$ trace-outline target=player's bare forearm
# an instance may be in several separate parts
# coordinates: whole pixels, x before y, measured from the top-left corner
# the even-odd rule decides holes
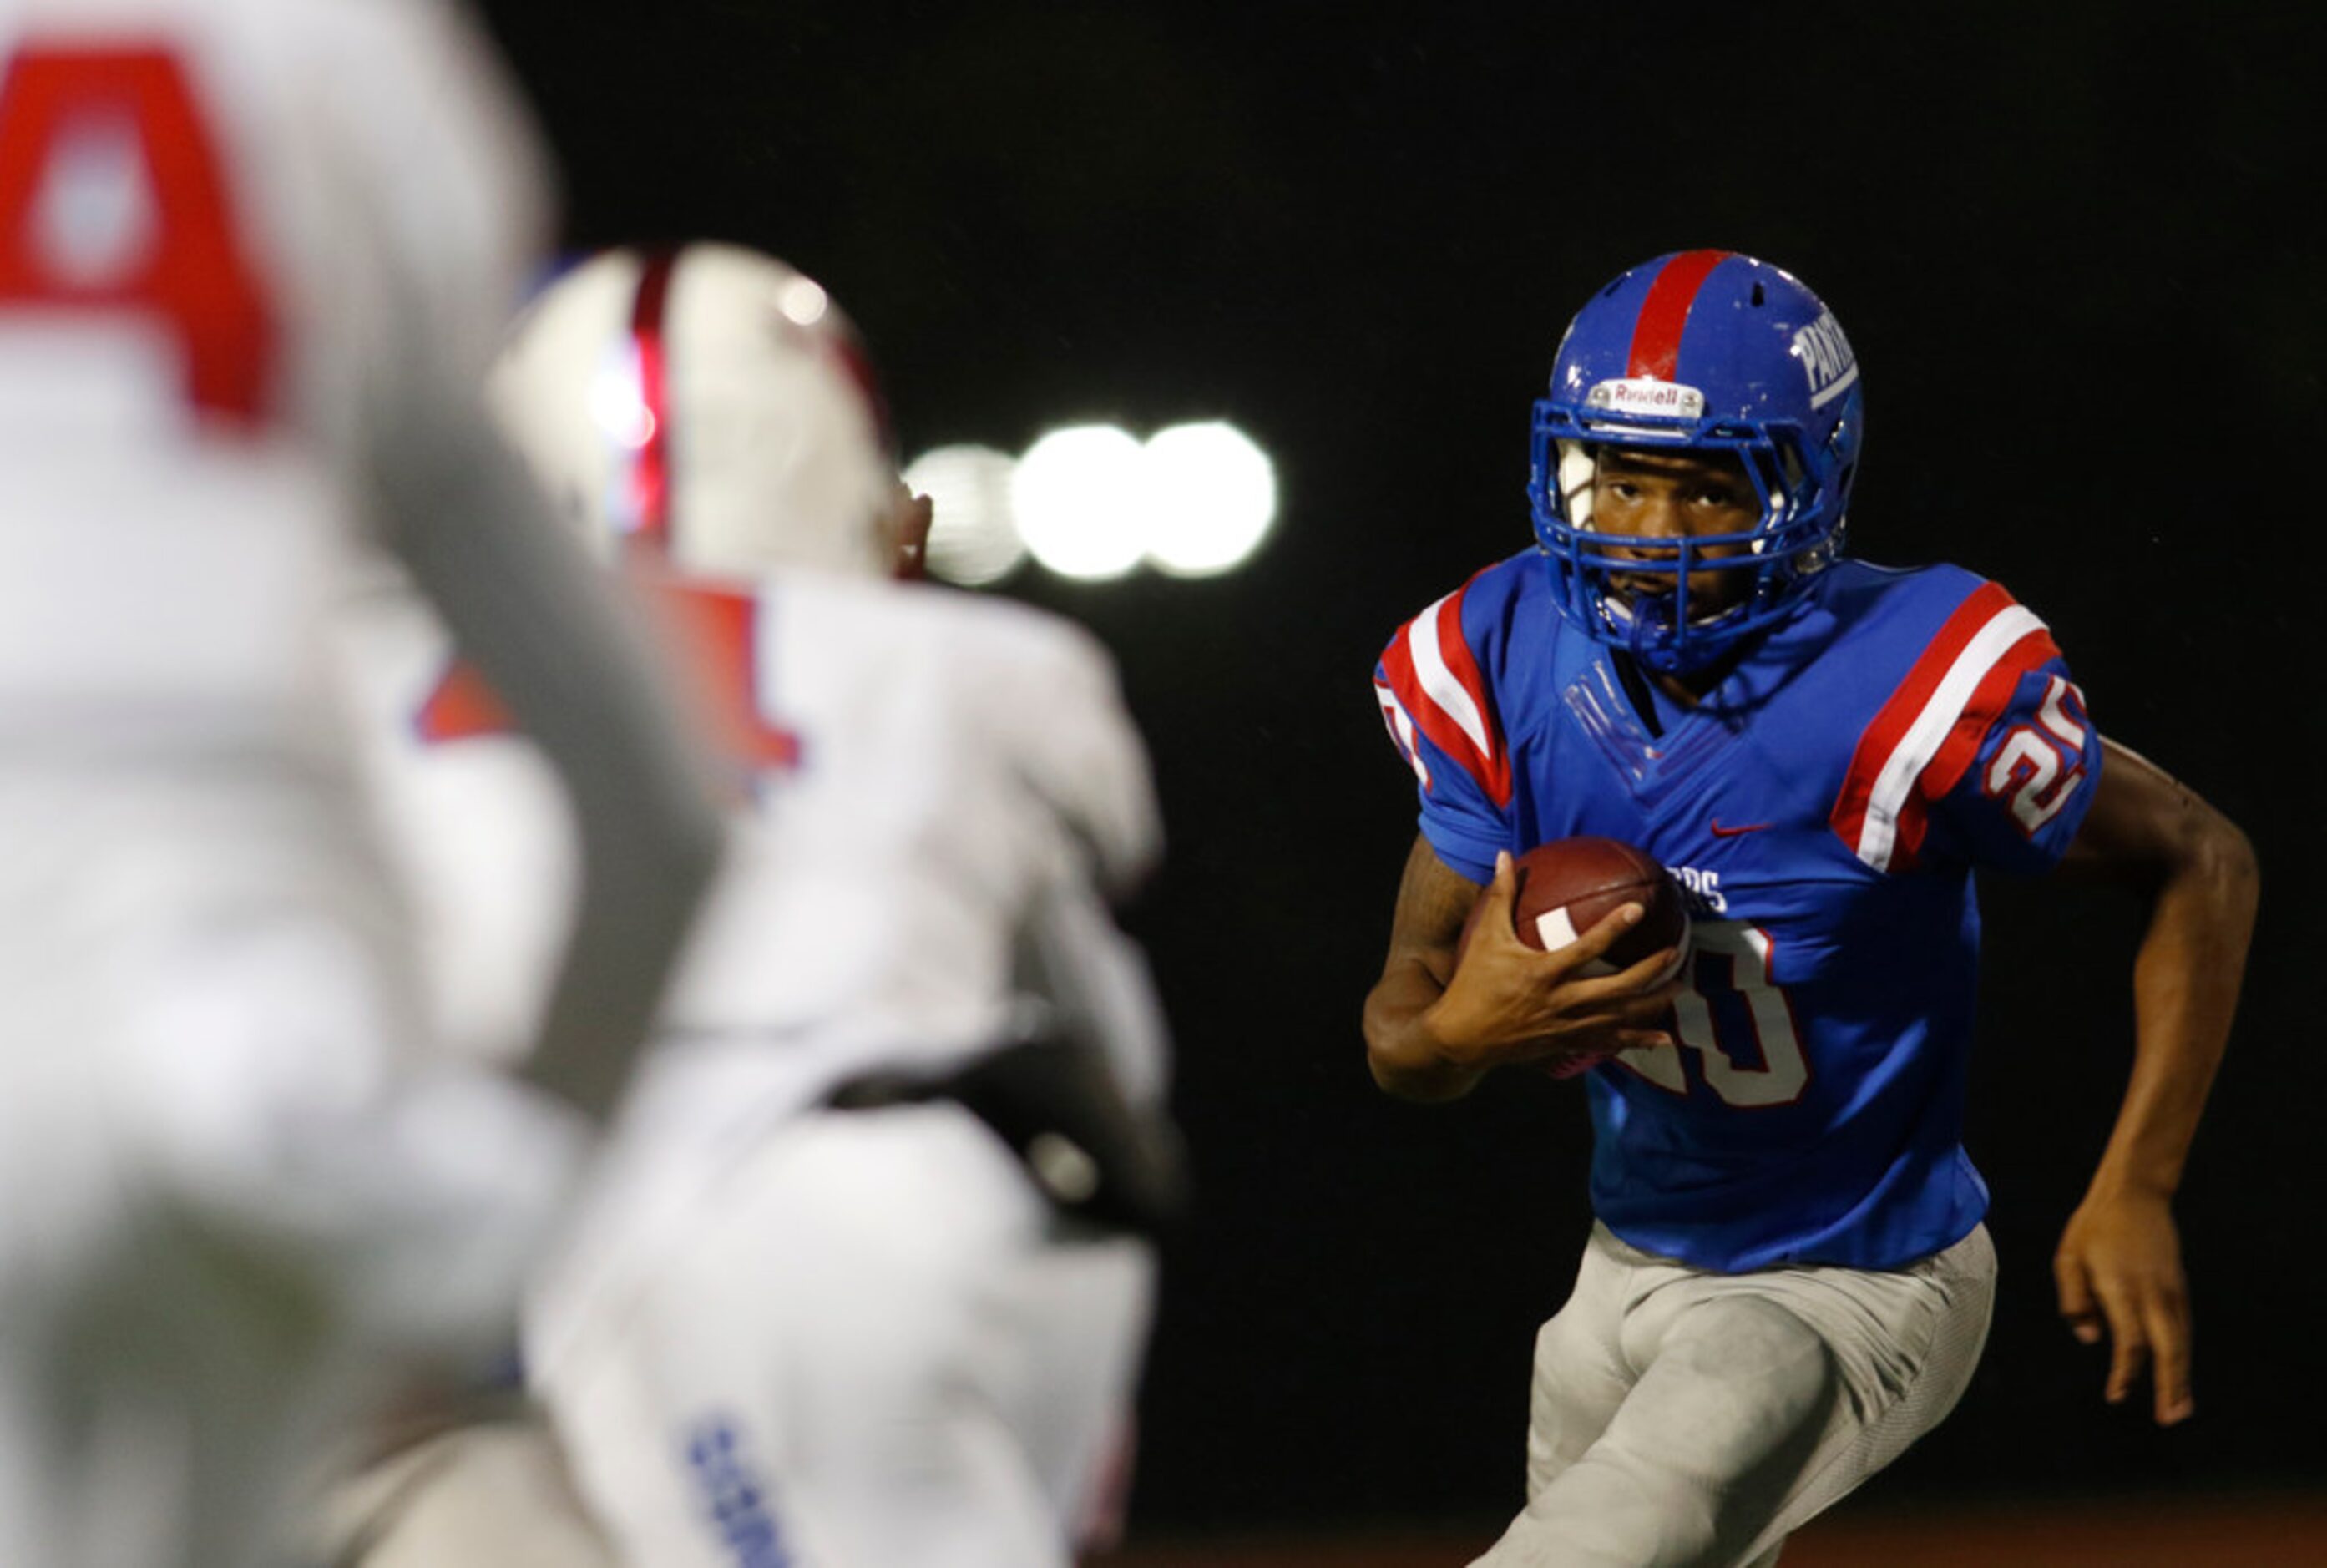
[[[1410,961],[1393,964],[1367,997],[1364,1027],[1369,1048],[1369,1064],[1378,1086],[1395,1097],[1422,1103],[1437,1103],[1458,1098],[1471,1091],[1487,1069],[1463,1065],[1428,1029],[1428,1011],[1444,993],[1423,965]]]
[[[2136,1037],[2133,1072],[2117,1124],[2093,1181],[2096,1190],[2135,1189],[2170,1195],[2179,1185],[2189,1149],[2229,1034],[2253,929],[2260,882],[2256,859],[2247,836],[2216,808],[2137,754],[2105,740],[2106,760],[2095,803],[2065,863],[2068,868],[2126,882],[2149,894],[2150,915],[2134,968]]]
[[[2113,1342],[2106,1397],[2123,1401],[2145,1368],[2151,1371],[2155,1419],[2172,1424],[2192,1414],[2189,1297],[2171,1204],[2229,1032],[2253,926],[2260,879],[2246,835],[2212,807],[2134,752],[2107,742],[2099,792],[2065,866],[2123,881],[2146,893],[2151,916],[2134,966],[2136,1034],[2134,1067],[2118,1117],[2088,1192],[2066,1227],[2054,1261],[2061,1312],[2079,1340]]]
[[[1396,1097],[1423,1102],[1443,1102],[1467,1094],[1486,1069],[1459,1063],[1425,1022],[1430,1009],[1438,1003],[1453,971],[1455,952],[1463,923],[1479,893],[1479,886],[1442,865],[1425,840],[1417,835],[1402,875],[1390,944],[1382,975],[1366,998],[1363,1024],[1370,1069],[1378,1087]]]

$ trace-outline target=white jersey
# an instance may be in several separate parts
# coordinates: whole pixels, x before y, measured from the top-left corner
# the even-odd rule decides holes
[[[546,218],[543,162],[479,36],[439,0],[0,0],[0,1562],[51,1564],[259,1563],[292,1467],[313,1452],[384,1348],[457,1351],[498,1330],[575,1164],[574,1139],[535,1103],[475,1075],[398,1076],[416,1031],[402,930],[349,774],[346,696],[331,680],[327,639],[373,483],[394,450],[397,482],[465,498],[453,458],[433,466],[412,412],[472,404]]]
[[[369,1027],[334,1030],[333,1043],[232,1064],[186,1048],[175,1137],[233,1143],[222,1129],[270,1096],[327,1101],[361,1092],[411,1041],[409,986],[399,974],[403,931],[348,772],[348,696],[331,678],[328,638],[349,567],[362,546],[360,501],[402,411],[458,398],[472,402],[547,215],[546,163],[481,36],[439,0],[0,0],[0,804],[11,847],[0,859],[0,1065],[33,1123],[8,1140],[10,1168],[88,1158],[120,1132],[118,1101],[154,1093],[150,1075],[107,1059],[190,1023],[173,988],[204,974],[204,946],[276,920],[321,919],[376,998]],[[0,1229],[46,1223],[34,1207]]]
[[[1161,854],[1161,829],[1144,746],[1122,703],[1111,658],[1086,631],[1038,610],[939,589],[797,570],[750,589],[665,581],[650,593],[737,769],[727,868],[697,924],[575,1249],[541,1291],[532,1354],[553,1355],[564,1323],[613,1282],[650,1265],[658,1236],[762,1135],[850,1076],[874,1068],[945,1068],[991,1048],[1013,1024],[1014,940],[1041,897],[1134,883]],[[378,801],[420,928],[440,1035],[485,1055],[507,1055],[546,994],[573,897],[576,863],[569,812],[534,749],[505,730],[489,695],[453,662],[442,633],[410,597],[387,591],[359,602],[348,623],[350,660],[372,680]],[[1137,952],[1096,911],[1081,946],[1099,991],[1126,998],[1110,1041],[1125,1092],[1151,1106],[1164,1094],[1166,1047]]]
[[[437,0],[0,0],[0,768],[20,754],[333,754],[319,637],[378,435],[396,410],[474,390],[544,236],[547,163],[465,16]]]
[[[870,1068],[941,1069],[992,1047],[1015,1022],[1014,939],[1042,899],[1083,900],[1078,966],[1118,1003],[1107,1035],[1129,1097],[1153,1106],[1164,1093],[1164,1046],[1135,950],[1114,930],[1095,890],[1126,886],[1148,870],[1162,846],[1146,759],[1104,650],[1078,627],[1005,601],[799,569],[752,587],[663,582],[647,590],[735,768],[727,874],[698,922],[659,1033],[567,1247],[539,1277],[528,1314],[525,1357],[593,1507],[638,1561],[726,1561],[699,1527],[680,1457],[705,1386],[739,1422],[792,1408],[791,1434],[836,1478],[869,1477],[862,1446],[900,1430],[925,1435],[931,1476],[907,1504],[876,1487],[842,1517],[913,1522],[964,1553],[1000,1530],[1011,1545],[980,1560],[1039,1563],[1089,1498],[1090,1470],[1135,1377],[1152,1265],[1136,1242],[1055,1248],[1036,1190],[996,1142],[954,1107],[819,1117],[811,1109],[837,1081]],[[434,618],[407,593],[385,585],[353,602],[347,649],[371,686],[378,797],[422,931],[440,1031],[466,1051],[503,1058],[528,1038],[574,899],[576,851],[567,804],[532,746],[506,731],[488,693],[456,664]],[[973,1333],[983,1346],[965,1406],[952,1358]],[[855,1386],[860,1339],[891,1373],[877,1391]],[[816,1489],[771,1450],[788,1500]],[[952,1561],[918,1549],[872,1552],[864,1561]],[[962,1452],[983,1484],[947,1468]]]
[[[728,868],[695,933],[665,1012],[666,1055],[736,1059],[751,1099],[799,1104],[862,1067],[925,1059],[931,1066],[990,1046],[1011,1021],[1013,940],[1038,894],[1064,881],[1122,889],[1144,875],[1160,852],[1160,831],[1144,748],[1120,700],[1111,659],[1086,632],[1048,613],[944,590],[797,571],[750,589],[667,582],[650,590],[709,723],[738,760]],[[426,940],[440,1031],[480,1055],[517,1046],[547,987],[575,886],[571,816],[547,768],[453,658],[432,617],[407,595],[385,590],[360,601],[350,624],[349,661],[371,686],[380,806]],[[1162,1064],[1122,1064],[1135,1094],[1154,1090]]]

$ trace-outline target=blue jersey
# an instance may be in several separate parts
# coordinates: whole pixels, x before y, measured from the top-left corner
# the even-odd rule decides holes
[[[1979,921],[1971,873],[1977,864],[2033,873],[2053,865],[2079,828],[2100,768],[2099,741],[2045,625],[1997,586],[1949,565],[1902,572],[1846,560],[1814,577],[1805,611],[1768,635],[1700,704],[1686,707],[1619,668],[1619,656],[1562,617],[1535,551],[1491,565],[1398,630],[1376,671],[1378,695],[1393,739],[1420,778],[1421,829],[1446,865],[1478,882],[1491,880],[1495,854],[1574,835],[1602,835],[1636,845],[1670,868],[1693,896],[1694,949],[1670,1022],[1680,1049],[1630,1050],[1590,1071],[1593,1205],[1609,1228],[1639,1247],[1723,1272],[1799,1262],[1894,1268],[1968,1234],[1986,1211],[1987,1190],[1960,1145],[1960,1120],[1977,984]]]

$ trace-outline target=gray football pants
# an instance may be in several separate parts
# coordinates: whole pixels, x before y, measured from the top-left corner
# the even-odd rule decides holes
[[[1896,1272],[1795,1266],[1734,1275],[1711,1274],[1632,1248],[1596,1224],[1569,1301],[1537,1335],[1525,1508],[1474,1568],[1768,1568],[1788,1534],[1847,1494],[1945,1418],[1967,1386],[1985,1341],[1993,1302],[1995,1256],[1984,1226],[1945,1251]]]

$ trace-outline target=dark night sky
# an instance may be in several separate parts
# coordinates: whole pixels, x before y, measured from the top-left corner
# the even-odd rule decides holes
[[[1015,449],[1055,422],[1233,417],[1275,451],[1285,504],[1277,536],[1248,572],[1226,581],[1073,587],[1025,568],[1004,588],[1085,620],[1115,649],[1155,754],[1174,846],[1171,867],[1131,918],[1154,955],[1181,1042],[1179,1105],[1202,1183],[1199,1223],[1172,1252],[1148,1385],[1139,1517],[1160,1526],[1500,1515],[1518,1498],[1531,1329],[1562,1295],[1586,1225],[1581,1097],[1549,1084],[1492,1085],[1458,1107],[1420,1111],[1375,1094],[1356,1027],[1412,826],[1411,778],[1382,742],[1366,677],[1388,632],[1481,564],[1524,546],[1527,416],[1565,319],[1591,289],[1631,263],[1680,247],[1743,248],[1799,272],[1844,320],[1866,371],[1872,436],[1853,514],[1856,550],[1896,564],[1948,558],[1999,578],[2052,623],[2106,731],[2166,764],[2248,827],[2268,884],[2248,1003],[2181,1205],[2198,1310],[2198,1421],[2164,1436],[2098,1401],[2102,1367],[2052,1317],[2049,1251],[2107,1131],[2129,1053],[2131,912],[2120,896],[2046,885],[1990,888],[1989,960],[1970,1123],[2005,1271],[1987,1360],[1957,1415],[1875,1489],[1889,1499],[2300,1483],[2327,1475],[2314,1107],[2327,1092],[2300,944],[2318,938],[2308,737],[2320,566],[2311,562],[2327,314],[2317,210],[2322,23],[2257,3],[2133,20],[2118,6],[1567,5],[1519,8],[991,3],[958,8],[701,0],[603,8],[502,0],[487,5],[568,167],[571,244],[716,236],[776,251],[833,287],[882,360],[908,452],[961,439]]]

